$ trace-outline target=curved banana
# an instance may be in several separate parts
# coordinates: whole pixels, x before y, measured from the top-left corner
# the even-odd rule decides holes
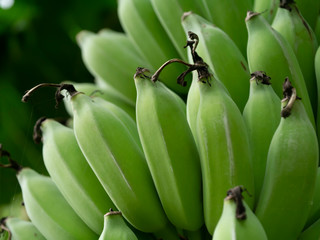
[[[153,82],[148,75],[148,69],[138,69],[134,77],[137,90],[137,94],[136,111],[138,131],[149,168],[161,202],[168,218],[177,228],[188,230],[197,230],[203,225],[203,216],[201,192],[201,173],[199,157],[195,142],[186,118],[186,106],[182,99],[176,94],[159,81]]]
[[[246,56],[247,40],[248,39],[245,22],[244,21],[247,11],[252,10],[253,5],[251,0],[244,0],[240,1],[228,0],[220,1],[222,0],[201,0],[205,2],[210,14],[211,18],[208,20],[228,34],[238,47],[243,55]]]
[[[223,210],[221,216],[213,234],[212,240],[235,240],[233,239],[242,240],[266,240],[268,239],[264,229],[262,225],[258,219],[247,204],[242,198],[242,189],[240,186],[236,186],[228,191],[227,196],[224,200],[223,205]]]
[[[110,209],[110,211],[104,215],[104,227],[102,232],[99,238],[99,240],[138,240],[134,233],[126,224],[122,216],[121,212]]]
[[[316,113],[317,109],[317,89],[315,73],[314,66],[314,59],[315,55],[318,45],[316,37],[312,29],[301,14],[298,8],[296,3],[292,0],[288,0],[284,1],[282,1],[275,17],[271,25],[274,29],[282,35],[288,42],[292,48],[296,56],[304,78],[310,99],[313,108],[313,112]]]
[[[85,30],[81,31],[77,36],[78,45],[80,46],[83,62],[92,75],[104,81],[118,91],[127,103],[133,105],[135,104],[136,94],[134,83],[132,81],[132,77],[130,73],[135,71],[136,67],[140,65],[146,65],[148,64],[135,48],[133,44],[126,34],[110,30],[104,29],[98,34],[93,33]]]
[[[245,186],[251,194],[254,194],[254,182],[248,135],[245,124],[240,111],[221,85],[213,76],[210,80],[210,85],[204,81],[198,81],[200,93],[200,101],[197,119],[197,132],[195,137],[199,151],[202,169],[204,208],[205,223],[210,234],[212,234],[222,212],[223,202],[221,201],[224,197],[227,190],[237,185],[241,185]],[[246,200],[250,207],[253,207],[254,199],[252,196]]]
[[[303,103],[310,119],[311,123],[314,125],[315,121],[309,96],[304,78],[297,59],[292,49],[289,44],[281,35],[281,34],[274,30],[266,20],[258,13],[249,11],[246,18],[246,23],[248,31],[248,38],[247,55],[249,67],[251,72],[259,71],[263,71],[268,73],[272,80],[272,87],[279,97],[282,97],[282,87],[283,79],[288,77],[297,90],[297,95],[303,99]]]
[[[10,155],[11,154],[1,148],[0,153],[1,157],[8,157],[10,163],[5,165],[0,164],[1,167],[11,168],[15,170],[20,187],[21,187],[24,204],[29,218],[34,225],[42,234],[46,239],[51,240],[59,239],[64,240],[84,240],[97,239],[97,235],[88,227],[76,213],[65,199],[55,184],[50,177],[42,175],[30,168],[20,166],[18,163],[11,159]]]
[[[103,217],[105,212],[110,208],[116,208],[105,191],[86,160],[81,151],[76,140],[73,130],[52,119],[40,119],[38,128],[41,128],[43,147],[42,152],[45,165],[52,179],[71,206],[75,211],[92,230],[98,234],[100,234],[103,228]]]
[[[216,78],[224,84],[233,99],[242,112],[249,95],[249,83],[250,75],[248,66],[246,60],[236,45],[226,33],[203,18],[198,15],[189,12],[185,14],[182,20],[182,24],[186,32],[190,31],[198,36],[199,40],[199,43],[197,47],[197,51],[199,54],[209,66],[212,70]],[[231,65],[233,69],[228,69]]]
[[[158,19],[154,11],[150,0],[118,0],[118,14],[121,25],[143,57],[147,60],[151,67],[144,65],[140,65],[136,64],[136,68],[142,66],[154,71],[160,67],[163,63],[169,59],[179,58],[179,54],[170,40]],[[184,67],[179,65],[170,66],[163,71],[160,79],[171,89],[177,93],[183,95],[187,94],[188,88],[177,84],[175,80],[184,69]],[[185,41],[185,39],[180,43],[182,48]]]
[[[299,99],[296,94],[296,90],[292,86],[287,78],[284,84],[284,98],[282,101],[281,121],[272,139],[269,149],[267,161],[265,177],[260,196],[255,213],[263,225],[269,239],[296,239],[303,228],[308,216],[308,212],[311,206],[315,187],[319,155],[318,144],[316,133],[305,110],[303,103]]]
[[[20,219],[16,217],[9,217],[5,219],[3,224],[7,227],[10,233],[11,237],[11,239],[16,240],[44,240],[46,239],[41,233],[34,225],[32,222]]]
[[[277,12],[279,5],[279,0],[254,0],[253,10],[254,12],[258,12],[271,24]]]
[[[258,200],[264,178],[266,164],[269,147],[272,137],[280,122],[280,113],[281,109],[280,104],[280,99],[276,94],[272,88],[269,77],[263,72],[253,72],[250,81],[250,93],[249,98],[243,111],[243,115],[250,141],[250,148],[252,157],[256,202]]]

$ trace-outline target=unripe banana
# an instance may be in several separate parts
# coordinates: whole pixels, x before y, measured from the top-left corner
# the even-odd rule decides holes
[[[213,234],[212,240],[266,240],[268,239],[266,235],[265,231],[262,225],[258,219],[247,204],[242,198],[242,190],[240,185],[229,190],[223,204],[223,211]]]
[[[244,0],[240,1],[228,0],[220,1],[222,0],[201,0],[205,2],[208,8],[211,16],[208,20],[228,34],[238,47],[244,56],[246,56],[247,39],[248,39],[245,23],[244,21],[247,11],[252,10],[253,5],[251,0]]]
[[[277,12],[279,5],[279,0],[254,0],[254,4],[253,9],[254,12],[258,12],[271,24]]]
[[[320,13],[317,18],[316,24],[314,30],[314,32],[316,36],[318,43],[320,42]]]
[[[252,195],[254,192],[254,187],[252,167],[248,135],[242,115],[236,105],[225,91],[223,86],[213,77],[210,79],[211,87],[208,82],[198,81],[200,92],[200,101],[197,122],[197,132],[195,136],[200,155],[202,169],[204,208],[205,223],[210,234],[212,234],[222,212],[223,204],[223,199],[227,190],[237,185],[244,185]],[[248,204],[253,207],[254,198],[252,197],[247,199]]]
[[[126,102],[134,105],[136,97],[135,87],[131,80],[132,76],[129,74],[136,69],[136,67],[142,64],[146,65],[147,63],[145,59],[138,52],[126,34],[106,29],[97,34],[83,30],[77,36],[78,45],[80,46],[83,61],[87,68],[93,76],[105,81],[109,85],[118,91]]]
[[[49,240],[54,240],[58,239],[65,240],[97,239],[97,235],[87,226],[75,212],[65,199],[51,178],[46,176],[42,175],[30,168],[25,168],[21,166],[11,158],[9,153],[1,148],[0,153],[1,157],[9,157],[10,163],[6,165],[0,164],[0,166],[14,169],[17,173],[17,178],[22,191],[23,200],[28,216],[37,229],[41,232],[44,237]]]
[[[284,84],[284,98],[282,101],[281,121],[274,135],[270,144],[267,161],[265,177],[260,196],[255,213],[263,225],[269,239],[296,239],[303,228],[307,219],[309,210],[311,206],[315,187],[319,155],[318,144],[315,131],[305,110],[303,103],[298,99],[295,90],[287,78]]]
[[[159,81],[154,82],[147,76],[149,70],[138,68],[134,78],[137,90],[136,112],[138,131],[149,168],[159,196],[165,212],[171,222],[178,228],[189,230],[197,230],[203,225],[203,214],[201,192],[201,173],[199,157],[195,142],[188,124],[186,117],[186,106],[182,99],[176,94]]]
[[[317,103],[317,90],[315,73],[314,66],[314,59],[315,55],[318,45],[316,37],[312,29],[301,14],[297,6],[293,0],[288,0],[284,1],[282,0],[281,4],[273,21],[271,26],[285,38],[288,42],[292,48],[296,56],[304,78],[307,88],[311,103],[313,108],[313,112],[316,113]]]
[[[16,217],[9,217],[5,219],[3,224],[7,227],[9,231],[11,236],[10,240],[44,240],[46,239],[34,225],[32,222],[20,219]]]
[[[51,177],[63,195],[75,211],[92,230],[98,234],[100,234],[103,228],[103,215],[111,208],[116,208],[105,191],[86,160],[81,151],[76,140],[73,130],[52,119],[40,119],[39,123],[42,134],[43,150],[42,150],[45,166]]]
[[[316,78],[317,82],[317,90],[318,98],[317,107],[318,105],[317,112],[317,134],[319,138],[320,136],[320,46],[319,46],[316,52],[314,63],[315,69]]]
[[[186,32],[190,31],[198,36],[199,40],[199,43],[197,47],[197,52],[209,66],[212,70],[216,78],[224,84],[233,99],[240,109],[242,111],[248,98],[249,92],[249,84],[248,79],[250,79],[250,75],[246,59],[244,57],[236,45],[226,33],[203,18],[190,12],[183,15],[182,24]],[[227,69],[231,67],[232,65],[232,69]]]
[[[263,182],[269,146],[273,135],[280,122],[280,99],[276,94],[272,88],[269,77],[264,72],[254,72],[250,81],[250,95],[243,112],[243,116],[249,137],[250,143],[250,148],[252,157],[256,202],[258,200]]]
[[[154,11],[150,0],[120,0],[118,3],[118,14],[121,25],[143,57],[146,59],[151,66],[150,70],[154,71],[160,67],[165,61],[179,57],[179,55],[168,36],[166,32],[161,25]],[[162,73],[161,80],[171,89],[180,94],[186,94],[189,88],[178,85],[174,80],[178,77],[180,73],[184,71],[184,67],[179,65],[170,66]],[[148,65],[136,65],[136,67],[144,66],[148,68]],[[184,44],[184,41],[179,44]]]
[[[259,13],[251,12],[249,11],[246,18],[246,23],[248,31],[248,38],[247,55],[250,72],[261,71],[267,72],[271,78],[273,88],[279,97],[282,97],[282,87],[283,79],[288,77],[297,90],[297,95],[303,99],[303,103],[313,126],[315,121],[309,96],[305,82],[297,59],[292,49],[289,44],[281,35],[281,34],[274,30],[270,25]]]
[[[104,227],[102,232],[99,238],[99,240],[138,240],[134,233],[126,224],[122,216],[121,212],[117,211],[110,210],[109,212],[104,215]]]

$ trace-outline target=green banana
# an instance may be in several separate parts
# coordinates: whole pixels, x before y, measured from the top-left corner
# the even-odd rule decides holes
[[[292,0],[288,0],[284,1],[282,0],[281,4],[273,21],[271,26],[278,32],[288,41],[294,52],[296,56],[304,78],[314,113],[316,113],[317,101],[317,90],[315,73],[314,66],[314,59],[315,55],[318,45],[316,37],[312,29],[301,14],[298,8],[296,3]]]
[[[246,19],[246,23],[248,32],[248,38],[247,55],[250,72],[263,71],[268,73],[272,80],[273,88],[279,97],[282,97],[282,87],[283,79],[288,77],[295,87],[299,96],[303,99],[303,103],[310,119],[311,123],[314,125],[315,121],[309,96],[305,82],[297,59],[292,49],[289,44],[281,35],[281,34],[274,30],[270,25],[259,13],[248,11]]]
[[[52,119],[45,119],[41,118],[37,128],[41,128],[42,136],[43,148],[42,152],[45,165],[52,179],[71,206],[75,211],[92,230],[98,234],[100,234],[103,228],[103,214],[110,208],[116,208],[98,180],[82,153],[77,143],[73,130]]]
[[[168,218],[177,228],[194,231],[200,228],[203,224],[203,216],[201,192],[201,173],[199,157],[195,142],[186,119],[186,106],[182,99],[176,94],[159,81],[153,82],[147,69],[138,68],[134,77],[137,90],[136,112],[138,131],[149,168],[161,202]]]
[[[320,1],[308,0],[295,0],[296,3],[301,12],[302,15],[306,20],[311,27],[312,28],[314,29],[316,24],[317,18],[319,16],[320,10]]]
[[[122,216],[121,212],[110,209],[110,211],[104,215],[104,227],[102,232],[99,238],[99,240],[138,240],[138,239],[134,233],[126,224]]]
[[[238,47],[244,56],[246,56],[247,40],[248,36],[247,35],[246,26],[244,21],[247,11],[253,9],[252,0],[244,0],[240,1],[228,0],[220,1],[222,0],[201,0],[205,2],[210,14],[211,18],[208,20],[228,34]]]
[[[3,224],[7,227],[11,236],[10,240],[11,239],[16,240],[44,240],[46,239],[34,225],[32,222],[20,219],[16,217],[9,217],[3,220]]]
[[[316,36],[318,43],[320,42],[320,13],[317,18],[316,24],[314,30],[314,32]]]
[[[243,115],[250,141],[250,148],[252,156],[256,201],[258,200],[263,182],[269,146],[273,135],[280,121],[280,99],[276,94],[272,88],[269,77],[263,72],[253,72],[250,81],[250,95],[243,111]]]
[[[136,69],[137,65],[147,64],[146,60],[141,56],[125,33],[118,32],[111,30],[104,29],[98,35],[85,30],[81,31],[77,36],[78,45],[80,46],[83,62],[92,75],[104,81],[113,88],[120,93],[122,98],[129,104],[134,105],[136,97],[135,87],[132,81],[132,76],[129,74]]]
[[[212,76],[210,80],[210,85],[204,81],[198,81],[200,93],[200,101],[197,119],[197,125],[195,137],[199,151],[202,169],[204,208],[205,223],[210,234],[212,234],[222,212],[223,204],[222,200],[227,190],[237,185],[241,185],[245,186],[251,194],[254,194],[254,187],[251,157],[250,153],[248,136],[245,124],[240,111],[236,105],[225,91],[223,86]],[[252,197],[247,199],[247,203],[253,208],[254,198]]]
[[[265,177],[260,196],[255,213],[263,225],[269,239],[296,239],[303,228],[307,219],[309,210],[311,206],[315,187],[319,155],[318,144],[315,130],[312,125],[302,102],[298,98],[295,90],[288,79],[284,83],[284,98],[282,102],[281,118],[280,123],[271,141],[268,154]]]
[[[154,71],[160,67],[165,61],[179,57],[179,55],[164,29],[158,19],[154,11],[150,0],[118,0],[118,14],[121,25],[143,57],[144,57],[151,66],[150,68],[146,65],[136,65],[136,67],[144,66],[152,71]],[[174,81],[184,69],[183,66],[177,65],[173,66],[170,66],[164,70],[160,79],[171,89],[179,94],[184,95],[188,92],[188,87],[184,87],[179,85]],[[185,42],[184,40],[181,44]]]
[[[99,86],[97,83],[82,83],[72,82],[69,81],[64,83],[73,84],[75,88],[80,92],[82,92],[92,97],[98,97],[102,98],[107,101],[116,105],[122,109],[127,113],[135,120],[135,105],[132,105],[125,101],[117,91],[111,87],[105,84]],[[65,98],[64,101],[65,106],[68,113],[71,117],[73,114],[72,107],[69,101]],[[96,80],[96,82],[98,81],[100,80]]]
[[[93,239],[97,239],[97,235],[86,225],[67,202],[50,177],[42,175],[30,168],[20,166],[18,163],[11,159],[10,154],[2,149],[1,150],[1,157],[8,157],[10,162],[11,163],[5,165],[1,164],[2,167],[12,168],[16,171],[18,181],[22,191],[23,199],[28,216],[37,229],[39,230],[46,239],[76,240],[87,239],[85,240]]]
[[[199,40],[199,43],[197,47],[197,51],[199,54],[209,66],[216,78],[224,84],[233,99],[241,110],[242,111],[248,98],[249,92],[249,85],[248,80],[250,77],[249,69],[246,60],[238,48],[228,35],[218,27],[216,27],[206,20],[198,15],[191,13],[186,13],[181,21],[186,33],[190,31],[198,36]],[[232,70],[227,68],[232,66]]]
[[[319,240],[320,238],[320,219],[318,219],[318,220],[305,230],[299,235],[298,240]]]
[[[277,12],[279,5],[279,0],[254,0],[253,10],[254,12],[258,12],[271,24]]]
[[[213,234],[212,240],[235,240],[233,239],[242,240],[268,240],[265,231],[262,225],[258,219],[247,204],[242,198],[242,193],[243,189],[239,186],[233,188],[228,191],[227,196],[224,200],[223,205],[223,211]]]
[[[182,8],[183,11],[186,12],[191,11],[195,13],[205,17],[208,10],[209,9],[205,9],[205,6],[204,6],[202,1],[186,0],[178,0],[179,3]]]

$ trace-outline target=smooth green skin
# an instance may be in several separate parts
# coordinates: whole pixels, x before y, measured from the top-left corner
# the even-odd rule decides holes
[[[255,188],[256,203],[259,197],[264,178],[266,164],[269,147],[272,137],[278,126],[280,121],[281,101],[272,88],[272,85],[265,85],[255,79],[250,79],[250,95],[243,112],[243,118],[246,125],[250,143],[250,148],[252,156],[253,169]]]
[[[320,1],[310,0],[295,0],[296,3],[301,12],[302,16],[306,19],[309,25],[314,29],[316,24],[317,18],[319,16],[320,8]]]
[[[138,67],[143,67],[148,68],[153,71],[157,70],[160,66],[168,60],[181,57],[176,50],[166,32],[161,25],[154,11],[150,0],[118,0],[118,14],[120,22],[124,30],[140,53],[147,61],[151,65],[151,69],[147,66],[135,66]],[[186,68],[180,64],[172,64],[165,68],[165,70],[161,73],[160,78],[169,88],[180,94],[184,95],[188,92],[188,87],[183,87],[178,84],[177,83],[176,79]],[[186,39],[180,43],[181,49],[186,43]],[[131,75],[136,71],[132,71]]]
[[[18,172],[17,176],[22,192],[23,198],[27,213],[32,222],[47,240],[82,240],[97,239],[98,236],[85,224],[67,202],[51,178],[40,174],[29,168],[24,168]]]
[[[246,214],[247,218],[244,220],[239,220],[235,217],[236,213],[236,204],[234,200],[229,200],[225,199],[223,206],[223,211],[213,235],[212,240],[266,240],[268,239],[264,229],[262,225],[245,201],[243,201],[246,210]]]
[[[46,239],[34,225],[32,222],[24,220],[14,217],[10,217],[5,220],[5,223],[12,235],[12,239],[15,240],[46,240]]]
[[[134,233],[126,224],[121,214],[111,215],[107,215],[107,213],[104,217],[104,227],[102,232],[99,238],[99,240],[138,240],[138,239]]]
[[[301,233],[298,238],[298,240],[319,240],[320,238],[320,219],[317,220],[317,221],[308,228]]]
[[[243,110],[249,95],[249,83],[250,75],[248,65],[246,60],[236,45],[228,35],[222,30],[198,15],[190,13],[183,18],[182,23],[186,32],[191,31],[197,34],[199,38],[199,43],[196,51],[203,59],[207,63],[217,79],[222,82],[241,111]]]
[[[320,217],[320,167],[318,167],[317,174],[317,176],[315,190],[313,197],[312,206],[309,212],[307,221],[304,227],[305,228],[310,226],[317,221]]]
[[[137,100],[136,111],[138,131],[149,168],[151,173],[160,199],[167,216],[174,226],[179,228],[189,230],[198,230],[203,224],[203,218],[201,186],[201,175],[200,162],[197,148],[186,118],[186,105],[180,97],[160,82],[154,83],[147,79],[136,77],[135,81],[137,89]]]
[[[178,0],[178,1],[184,12],[188,12],[191,11],[195,13],[205,17],[207,9],[205,9],[205,7],[202,2],[203,1],[186,0]]]
[[[187,53],[183,47],[186,42],[186,39],[184,30],[180,23],[181,22],[181,18],[184,12],[183,8],[181,4],[178,0],[151,0],[152,5],[155,12],[161,24],[165,30],[172,43],[175,47],[176,50],[179,54],[180,58],[186,61],[187,59]]]
[[[76,140],[73,130],[51,119],[47,119],[42,124],[41,128],[43,136],[43,148],[42,152],[45,165],[51,177],[64,197],[75,211],[92,230],[98,234],[100,234],[103,228],[103,215],[111,208],[115,209],[115,206],[112,202],[97,178],[82,153]]]
[[[319,16],[318,16],[314,30],[314,32],[319,43],[320,41],[320,13]]]
[[[220,85],[218,81],[213,78],[211,82],[211,87],[207,84],[198,81],[200,92],[200,102],[197,123],[197,130],[196,139],[199,150],[202,169],[204,208],[205,223],[210,234],[212,234],[217,223],[221,215],[223,206],[223,200],[226,194],[229,189],[238,185],[242,185],[254,196],[254,183],[249,145],[249,141],[246,128],[241,114],[236,105]],[[253,207],[254,197],[249,197],[246,200],[251,207]]]
[[[85,31],[80,32],[77,37],[79,46],[80,46],[83,62],[92,75],[101,79],[114,88],[120,94],[122,98],[130,104],[135,105],[136,93],[134,83],[132,80],[132,75],[138,66],[150,67],[147,62],[135,48],[134,45],[125,33],[118,32],[110,30],[103,30],[103,32],[99,34],[89,33]]]
[[[244,56],[246,56],[246,51],[247,41],[248,37],[244,20],[246,16],[246,12],[253,9],[253,5],[251,0],[244,0],[240,1],[232,0],[201,0],[205,2],[208,8],[211,16],[208,20],[228,34],[238,47]]]
[[[315,73],[314,64],[314,59],[315,55],[318,45],[316,37],[312,29],[304,19],[295,3],[288,5],[293,9],[290,11],[283,8],[279,8],[273,22],[271,26],[285,38],[288,42],[292,48],[296,56],[306,84],[311,103],[313,108],[313,112],[316,113],[317,109],[317,89]]]
[[[106,191],[114,203],[129,223],[139,230],[147,232],[152,232],[159,231],[166,226],[168,221],[165,215],[153,184],[151,176],[142,151],[139,142],[137,142],[138,136],[134,121],[131,118],[131,126],[129,121],[130,117],[123,111],[112,104],[106,102],[103,104],[83,94],[76,94],[71,99],[74,111],[74,129],[77,141],[82,151],[93,170]],[[123,122],[122,118],[128,119]]]
[[[116,105],[122,109],[127,113],[135,120],[135,105],[133,105],[129,103],[124,99],[122,97],[116,90],[111,87],[107,85],[100,86],[96,83],[86,83],[66,82],[73,85],[77,91],[82,92],[89,96],[94,97],[99,97],[107,101]],[[65,99],[64,97],[64,103],[67,111],[70,116],[72,116],[73,112],[72,107],[67,94]]]
[[[282,86],[285,79],[287,76],[297,91],[297,95],[302,98],[307,112],[311,122],[314,126],[315,121],[309,96],[305,82],[297,59],[292,49],[287,41],[283,38],[281,34],[274,30],[266,20],[261,15],[257,15],[246,21],[248,33],[248,38],[247,55],[250,72],[261,71],[265,71],[268,76],[271,77],[272,85],[274,90],[281,99],[283,95]]]
[[[319,158],[318,145],[316,134],[314,129],[307,115],[302,102],[297,99],[293,106],[290,117],[282,118],[271,142],[268,155],[265,178],[260,197],[255,213],[263,225],[269,239],[296,239],[303,228],[308,216],[308,212],[312,204]]]
[[[314,62],[316,78],[317,82],[317,92],[319,97],[320,95],[320,46],[319,46],[316,53]],[[320,96],[318,99],[317,120],[316,121],[317,127],[317,135],[320,136]]]
[[[253,11],[261,13],[262,16],[271,24],[277,12],[279,5],[279,0],[254,0]]]

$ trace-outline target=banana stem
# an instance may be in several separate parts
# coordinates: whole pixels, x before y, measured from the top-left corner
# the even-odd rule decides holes
[[[26,91],[22,98],[22,102],[28,102],[28,101],[30,98],[31,94],[40,88],[45,87],[53,87],[58,88],[55,95],[56,102],[56,106],[55,107],[57,108],[59,104],[62,100],[64,97],[61,93],[62,90],[66,90],[71,96],[73,96],[78,93],[72,84],[62,84],[46,83],[42,83],[40,84],[39,84],[29,90]]]
[[[7,218],[5,217],[1,219],[0,220],[0,229],[6,231],[8,234],[8,240],[11,240],[12,238],[12,234],[11,232],[7,227],[5,223],[5,222]]]

